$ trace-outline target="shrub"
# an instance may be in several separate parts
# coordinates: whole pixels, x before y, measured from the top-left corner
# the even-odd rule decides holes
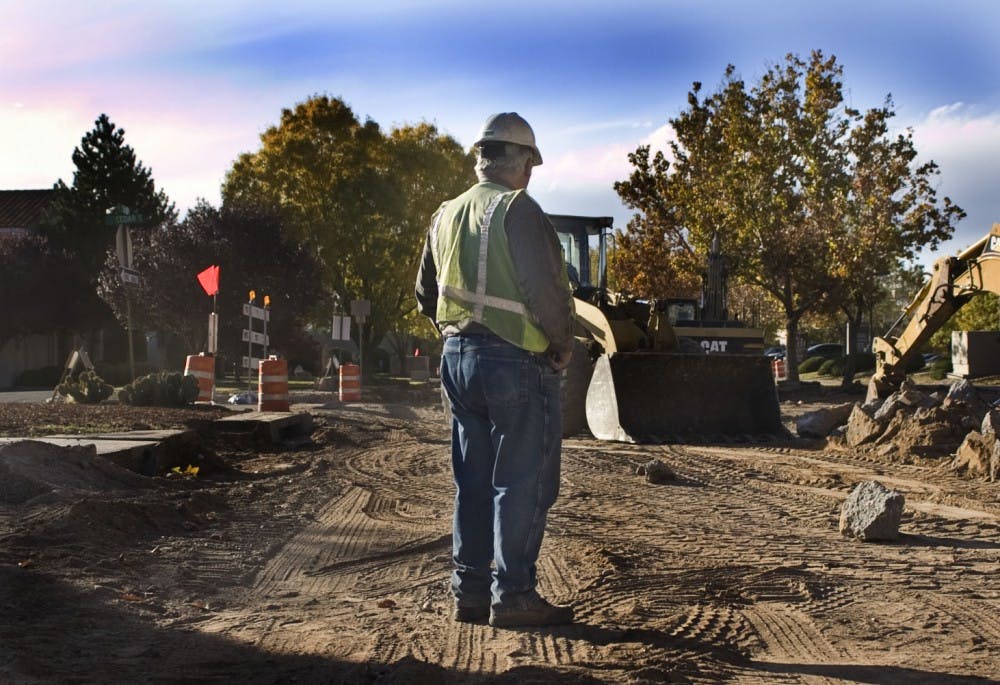
[[[845,365],[845,361],[843,357],[839,357],[837,358],[831,358],[824,360],[817,371],[818,375],[825,376],[838,377],[843,376]]]
[[[194,376],[173,372],[162,371],[144,376],[125,386],[119,391],[118,398],[121,403],[134,406],[148,406],[179,407],[193,403],[197,399],[199,392],[198,381]]]
[[[57,390],[60,394],[70,397],[76,402],[82,404],[96,404],[110,398],[115,389],[92,370],[85,370],[75,379],[69,378],[58,386]]]
[[[822,357],[809,357],[800,363],[797,371],[801,374],[817,372],[818,370],[826,360]]]
[[[945,357],[933,361],[929,366],[929,375],[936,380],[942,380],[953,370],[951,360],[950,358]]]

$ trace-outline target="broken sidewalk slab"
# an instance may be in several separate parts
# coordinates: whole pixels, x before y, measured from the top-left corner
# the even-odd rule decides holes
[[[96,454],[121,467],[145,476],[162,475],[173,468],[196,464],[202,459],[201,437],[195,430],[146,430],[85,435],[56,435],[30,438],[12,437],[0,437],[0,446],[28,440],[66,449],[93,448]],[[259,412],[251,411],[232,415],[214,422],[215,427],[226,426],[233,432],[249,433],[274,443],[307,441],[313,429],[312,415],[306,414],[291,414],[283,412]]]
[[[30,438],[33,441],[68,448],[77,448],[83,446],[93,446],[97,454],[122,467],[142,475],[151,476],[162,474],[186,459],[190,461],[201,440],[194,430],[156,430],[127,433],[113,433],[97,435],[59,435]],[[21,442],[25,438],[0,438],[0,445]]]
[[[266,439],[275,444],[287,441],[299,441],[307,438],[314,428],[313,419],[309,413],[269,412],[249,411],[235,414],[218,419],[214,422],[216,427],[222,432],[228,432],[251,433]]]

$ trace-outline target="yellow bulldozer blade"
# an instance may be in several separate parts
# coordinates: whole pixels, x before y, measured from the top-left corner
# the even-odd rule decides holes
[[[598,356],[586,398],[587,425],[597,439],[639,443],[727,441],[753,441],[784,434],[775,384],[768,357],[753,355],[720,355],[646,352]]]

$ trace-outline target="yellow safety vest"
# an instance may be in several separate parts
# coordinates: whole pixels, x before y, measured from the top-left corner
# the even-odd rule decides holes
[[[508,209],[521,190],[512,191],[496,183],[481,182],[453,200],[443,204],[437,214],[431,233],[431,246],[437,271],[438,291],[436,318],[439,324],[457,324],[472,320],[489,328],[493,333],[519,347],[534,352],[544,352],[550,343],[526,307],[524,296],[518,284],[504,223]]]

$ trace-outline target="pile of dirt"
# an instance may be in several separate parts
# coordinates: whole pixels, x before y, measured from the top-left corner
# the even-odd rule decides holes
[[[899,390],[886,398],[855,404],[845,424],[835,429],[831,434],[832,444],[851,448],[889,462],[938,465],[947,464],[971,432],[978,431],[991,410],[992,394],[978,391],[973,384],[964,379],[955,382],[945,391],[927,392],[910,383],[904,383]],[[984,474],[967,470],[971,475],[979,476]]]
[[[22,504],[35,497],[55,491],[67,494],[93,492],[105,492],[124,489],[141,489],[149,486],[149,480],[98,456],[94,445],[59,447],[38,441],[24,440],[0,446],[0,504]]]

